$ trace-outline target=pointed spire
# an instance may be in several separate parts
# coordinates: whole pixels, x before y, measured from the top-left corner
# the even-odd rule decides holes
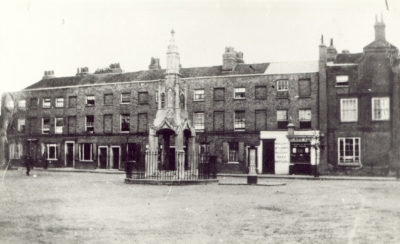
[[[324,43],[324,38],[322,34],[321,36],[321,45],[325,44]]]
[[[175,32],[172,28],[171,32],[171,36],[170,43],[168,47],[168,52],[166,53],[178,53],[178,48],[176,44],[174,36]]]
[[[333,38],[331,38],[330,46],[333,46]]]

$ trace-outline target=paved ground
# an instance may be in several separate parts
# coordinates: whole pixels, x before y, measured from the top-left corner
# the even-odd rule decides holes
[[[175,186],[129,185],[123,183],[124,174],[98,174],[55,172],[36,170],[32,172],[36,177],[24,175],[24,171],[0,171],[2,179],[0,186],[0,243],[7,243],[400,243],[400,181],[318,181],[289,179],[276,179],[262,178],[258,181],[262,183],[279,182],[287,183],[282,186],[251,186],[221,185]],[[246,178],[221,176],[219,181],[242,183]]]

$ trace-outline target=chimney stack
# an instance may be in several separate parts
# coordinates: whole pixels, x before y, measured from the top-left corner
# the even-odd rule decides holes
[[[42,79],[47,79],[54,78],[54,71],[52,70],[50,71],[44,71],[44,75]]]
[[[159,58],[153,58],[152,56],[151,60],[151,64],[150,62],[149,69],[152,70],[159,70],[161,69],[160,62]]]
[[[77,73],[76,76],[83,76],[88,74],[89,72],[89,71],[88,67],[82,67],[77,69]]]
[[[244,63],[243,57],[243,53],[241,52],[236,52],[233,47],[227,47],[225,48],[225,52],[223,55],[223,61],[222,70],[226,72],[233,71],[237,64],[242,63]]]
[[[378,18],[376,14],[376,22],[374,26],[375,30],[375,41],[382,40],[380,41],[385,41],[385,28],[386,26],[383,21],[383,17],[381,13],[381,22],[378,22]]]
[[[327,49],[327,61],[330,62],[334,62],[336,58],[337,54],[337,50],[336,49],[333,45],[333,39],[331,39],[331,41],[330,45]]]

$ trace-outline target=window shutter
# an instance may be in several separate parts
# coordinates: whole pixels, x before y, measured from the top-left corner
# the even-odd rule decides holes
[[[78,162],[81,158],[81,156],[82,144],[78,144],[78,149],[76,153],[76,159]]]
[[[61,160],[61,144],[59,143],[55,146],[57,147],[56,150],[57,156],[57,160]]]
[[[124,143],[122,144],[121,145],[121,158],[122,164],[126,164],[125,163],[127,160],[127,145],[128,144]]]
[[[93,161],[96,161],[97,159],[97,145],[98,144],[94,143],[92,145],[93,149],[92,147],[92,152],[93,158],[92,156]]]
[[[244,162],[244,142],[239,142],[239,148],[238,155],[239,153],[238,158],[239,162]]]
[[[229,146],[228,142],[223,142],[223,160],[224,162],[228,162]]]

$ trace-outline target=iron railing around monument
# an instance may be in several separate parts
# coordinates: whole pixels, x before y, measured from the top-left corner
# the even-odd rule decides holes
[[[142,162],[127,161],[125,169],[127,178],[140,179],[167,180],[187,180],[210,179],[216,179],[217,177],[216,156],[212,156],[205,154],[190,153],[186,155],[184,152],[176,152],[175,154],[164,156],[165,160],[162,160],[162,155],[158,152],[146,152],[144,159]]]

